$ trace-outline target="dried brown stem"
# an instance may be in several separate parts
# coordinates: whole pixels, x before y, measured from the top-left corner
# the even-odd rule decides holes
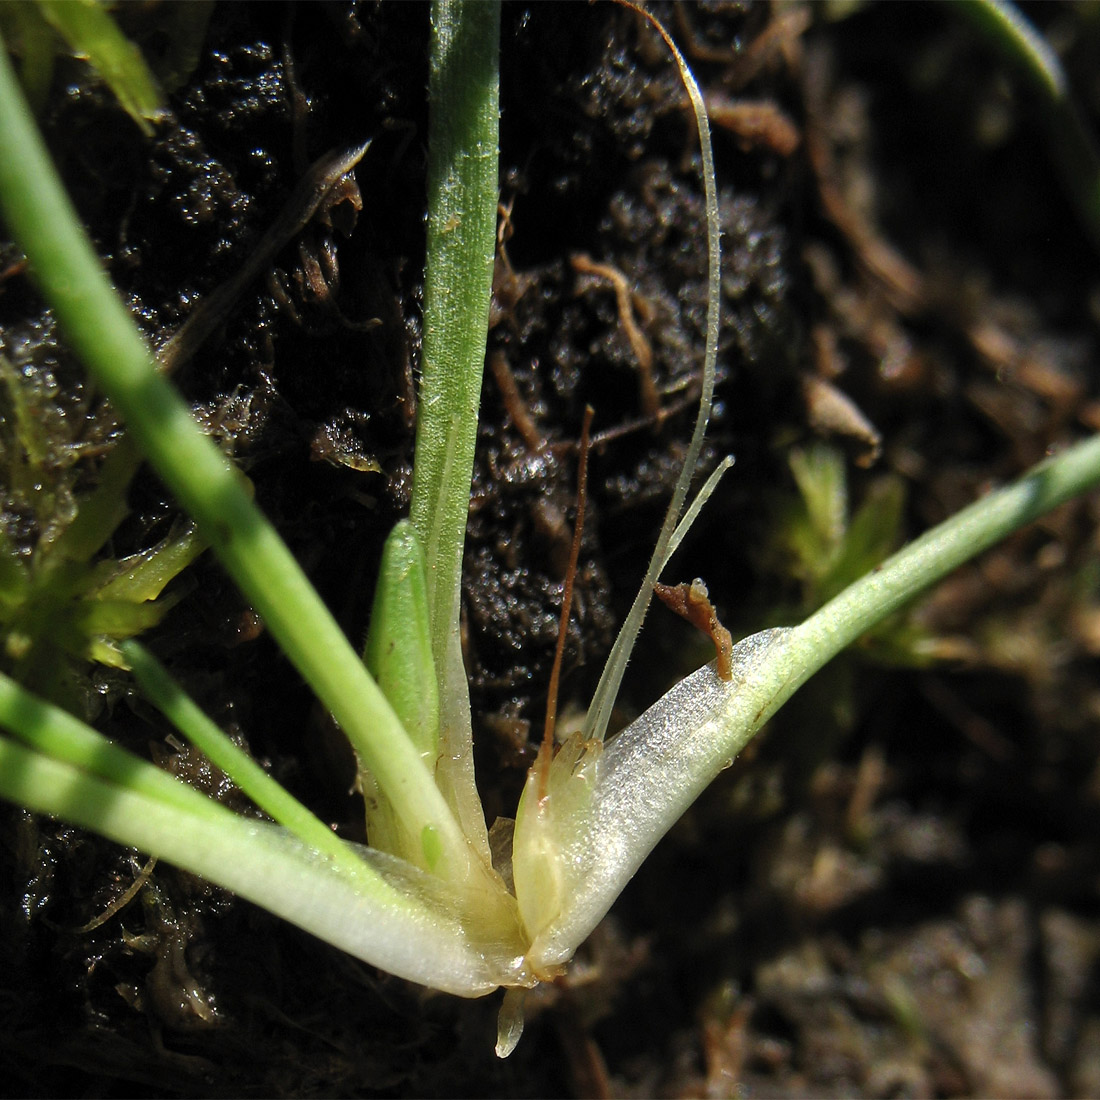
[[[720,623],[715,609],[711,603],[706,585],[698,577],[690,585],[686,583],[670,586],[658,583],[654,585],[655,594],[671,609],[710,637],[715,646],[717,658],[717,672],[720,679],[727,681],[732,680],[732,638],[730,632]]]

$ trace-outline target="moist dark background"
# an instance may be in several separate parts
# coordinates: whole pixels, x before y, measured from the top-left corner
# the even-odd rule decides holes
[[[952,658],[920,672],[857,653],[825,671],[659,846],[561,985],[533,996],[527,1034],[508,1062],[493,1058],[497,996],[473,1003],[419,992],[192,878],[160,865],[137,901],[93,931],[77,933],[132,881],[141,861],[94,836],[4,807],[0,1055],[7,1092],[40,1095],[739,1095],[1057,1095],[1100,1090],[1097,870],[1100,601],[1093,500],[1069,506],[946,583],[912,620]],[[806,594],[775,536],[795,496],[786,455],[828,429],[802,395],[807,374],[844,392],[882,433],[882,457],[865,470],[866,444],[844,436],[853,506],[886,473],[905,483],[904,534],[913,535],[1099,422],[1095,365],[1100,298],[1094,252],[1067,205],[1032,102],[950,9],[916,4],[803,8],[714,4],[657,7],[712,100],[723,227],[723,321],[717,398],[703,474],[726,452],[738,459],[667,579],[705,578],[725,623],[740,635],[792,614]],[[171,116],[148,142],[82,67],[62,65],[41,122],[60,168],[114,280],[155,341],[235,269],[280,208],[306,163],[332,147],[373,139],[356,175],[365,202],[352,237],[335,239],[341,284],[320,302],[301,289],[302,252],[321,243],[316,225],[289,246],[178,378],[183,391],[253,480],[258,498],[352,637],[364,633],[381,541],[409,503],[424,247],[427,9],[419,5],[216,5],[196,68],[170,96]],[[693,131],[666,52],[632,13],[609,5],[512,5],[503,9],[501,203],[510,210],[489,350],[508,364],[546,448],[532,452],[487,371],[465,563],[464,618],[480,785],[489,820],[512,809],[539,734],[558,615],[584,405],[596,409],[590,508],[568,641],[563,706],[584,705],[643,569],[692,423],[705,320],[704,235]],[[350,837],[361,835],[361,808],[347,794],[352,764],[292,671],[211,559],[190,570],[187,595],[149,640],[192,693],[292,790]],[[90,454],[73,468],[76,489],[92,484],[113,425],[25,278],[7,279],[0,300],[3,351],[57,392],[58,427]],[[89,671],[85,700],[101,728],[232,803],[233,793],[109,673]],[[620,717],[625,720],[706,655],[705,644],[658,607],[632,661]],[[573,271],[577,253],[623,271],[634,289],[667,419],[649,423],[610,287]],[[1098,28],[1074,8],[1028,9],[1059,48],[1090,121],[1100,105]],[[141,476],[112,550],[119,557],[167,534],[177,510],[151,475]],[[166,51],[162,10],[122,12],[149,57]],[[764,131],[720,124],[721,98],[768,109]],[[10,502],[3,522],[29,548],[38,534]],[[295,113],[288,83],[288,56],[309,104]]]

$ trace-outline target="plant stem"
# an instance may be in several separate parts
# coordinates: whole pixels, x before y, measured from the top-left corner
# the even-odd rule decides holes
[[[435,0],[431,12],[432,40],[429,97],[428,233],[424,301],[424,328],[411,517],[425,551],[434,659],[441,678],[445,673],[450,638],[457,626],[462,555],[468,512],[493,275],[498,188],[499,68],[499,4],[465,3],[460,0]]]
[[[669,550],[702,448],[713,401],[720,320],[720,226],[715,168],[709,124],[701,91],[682,54],[662,24],[652,14],[630,0],[621,1],[649,21],[671,52],[690,102],[698,131],[707,228],[707,278],[708,294],[705,344],[699,409],[693,431],[654,550],[638,593],[620,629],[593,695],[584,726],[586,737],[604,739],[625,670],[653,594],[654,585],[670,554]]]
[[[121,844],[137,847],[222,886],[357,957],[407,979],[467,997],[483,995],[512,977],[507,968],[467,931],[446,904],[433,900],[430,881],[389,879],[366,861],[351,869],[346,861],[336,864],[274,825],[237,815],[209,799],[194,795],[205,807],[189,811],[133,789],[112,784],[0,736],[0,796],[37,812],[49,814],[92,830]]]
[[[953,569],[1056,506],[1100,483],[1100,436],[1095,436],[1040,464],[1014,484],[989,494],[911,543],[847,589],[797,627],[771,630],[746,638],[735,647],[733,682],[722,682],[709,664],[686,678],[605,746],[584,813],[560,819],[551,841],[562,909],[536,938],[528,957],[534,969],[550,968],[567,959],[594,928],[650,851],[692,802],[798,688],[844,648]],[[517,845],[527,819],[538,818],[529,782],[517,820]]]
[[[0,210],[30,261],[31,270],[74,348],[125,419],[141,449],[200,529],[293,663],[327,705],[390,800],[410,835],[432,831],[433,844],[447,853],[440,870],[449,863],[460,876],[467,860],[468,847],[448,806],[392,710],[282,540],[252,501],[245,480],[200,429],[169,382],[155,371],[152,358],[126,308],[112,288],[81,227],[29,113],[4,48],[0,42]]]
[[[226,810],[213,800],[163,770],[123,749],[59,707],[34,695],[0,673],[0,725],[22,739],[42,761],[47,757],[74,769],[64,791],[34,795],[49,811],[72,821],[75,806],[82,801],[81,791],[98,798],[102,787],[86,782],[93,777],[117,793],[125,791],[158,804],[163,814],[183,814],[189,822],[224,823]],[[122,643],[141,685],[153,701],[212,762],[233,777],[239,788],[275,819],[345,873],[368,882],[381,881],[375,871],[232,742],[196,706],[147,652],[134,642]],[[134,821],[132,830],[116,838],[161,856],[164,849],[144,845],[143,824]],[[92,814],[91,804],[82,804],[81,814]],[[97,819],[89,821],[98,830]]]
[[[218,807],[211,800],[149,762],[134,755],[90,728],[64,710],[30,693],[8,677],[0,674],[0,726],[12,732],[34,749],[54,759],[182,811],[201,815],[208,808],[212,815]]]
[[[428,221],[424,321],[411,517],[425,553],[431,645],[438,684],[441,748],[435,779],[471,843],[488,865],[490,858],[487,833],[474,776],[468,684],[459,641],[460,583],[491,297],[498,190],[499,73],[499,3],[437,0],[432,4],[429,97]]]
[[[791,681],[771,713],[822,665],[933,583],[1023,526],[1100,482],[1100,434],[1040,463],[1018,481],[981,498],[903,548],[877,568],[855,582],[793,630],[791,659],[804,665]]]
[[[362,860],[354,855],[350,847],[275,780],[254,760],[213,723],[147,650],[135,641],[125,641],[120,647],[143,693],[172,723],[175,727],[217,767],[230,776],[237,787],[267,814],[297,836],[301,841],[347,869],[362,867]]]

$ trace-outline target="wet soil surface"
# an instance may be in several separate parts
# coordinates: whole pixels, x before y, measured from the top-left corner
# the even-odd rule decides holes
[[[78,831],[4,807],[0,954],[0,1071],[11,1093],[66,1095],[1060,1096],[1100,1093],[1100,769],[1100,582],[1095,499],[1070,504],[968,568],[809,685],[661,844],[560,983],[537,992],[520,1048],[503,1064],[492,1055],[497,1003],[426,994],[352,960],[222,891]],[[702,475],[728,452],[737,460],[666,579],[701,577],[735,637],[804,614],[829,594],[826,573],[806,548],[805,470],[842,470],[847,495],[833,493],[832,548],[908,538],[1100,423],[1097,260],[1064,194],[1030,97],[946,6],[657,5],[704,87],[715,130],[724,250],[718,392]],[[215,6],[196,65],[170,94],[171,115],[148,141],[81,68],[62,64],[42,119],[53,153],[115,282],[156,344],[245,260],[309,164],[330,149],[372,139],[355,175],[362,199],[309,224],[278,256],[176,378],[199,414],[247,472],[262,503],[352,637],[363,634],[382,539],[409,503],[423,258],[427,11],[418,5]],[[488,819],[512,811],[541,726],[573,513],[577,441],[586,404],[596,409],[589,509],[566,652],[563,710],[584,705],[640,576],[690,433],[702,354],[706,289],[701,184],[686,99],[661,44],[633,13],[610,5],[506,5],[502,39],[501,239],[465,565],[464,624],[480,783]],[[269,638],[210,559],[180,578],[184,596],[149,641],[204,706],[301,798],[350,837],[361,836],[362,809],[347,794],[352,764]],[[0,243],[0,338],[49,427],[59,508],[91,484],[117,426],[65,349],[8,245]],[[178,746],[119,676],[94,669],[68,686],[98,727],[233,805],[234,792],[194,753]],[[706,656],[706,641],[657,606],[627,676],[624,720]],[[1033,11],[1064,60],[1092,125],[1100,112],[1097,28],[1068,6]],[[119,557],[169,532],[177,511],[151,475],[140,476],[110,551]],[[8,473],[3,534],[26,557],[47,531]],[[170,52],[156,15],[134,9],[128,29],[152,56]],[[895,502],[859,526],[846,520],[865,500]]]

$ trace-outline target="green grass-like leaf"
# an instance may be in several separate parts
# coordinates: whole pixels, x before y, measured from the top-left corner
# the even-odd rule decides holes
[[[85,58],[109,86],[121,105],[147,136],[152,136],[154,123],[162,116],[165,108],[160,90],[140,51],[119,29],[104,6],[96,0],[37,0],[37,6],[51,26],[61,35],[76,56]]]

